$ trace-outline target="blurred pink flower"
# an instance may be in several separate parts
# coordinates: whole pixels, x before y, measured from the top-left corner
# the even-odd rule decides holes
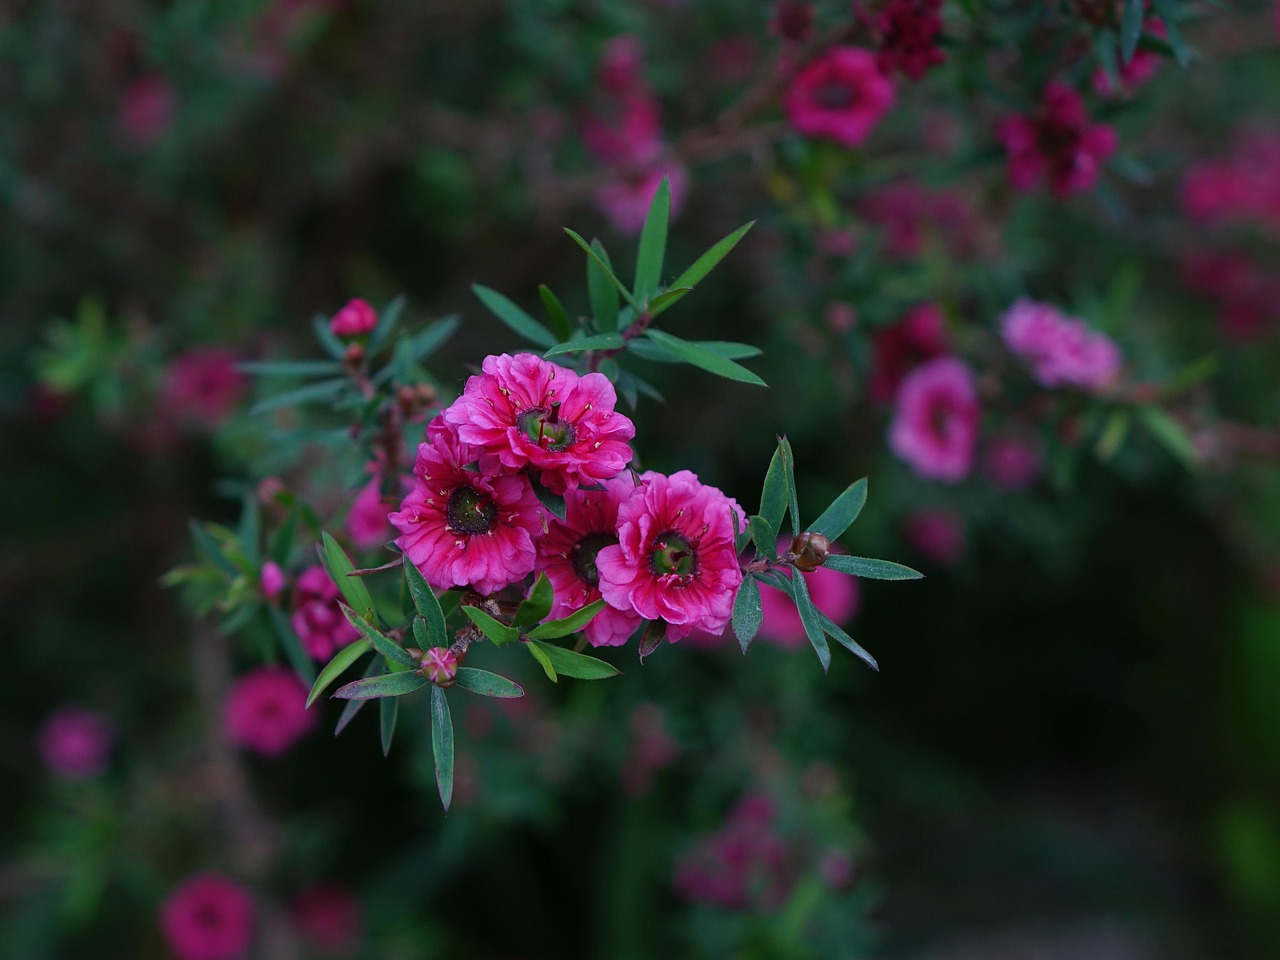
[[[937,303],[927,302],[910,307],[897,323],[876,331],[872,339],[873,363],[868,392],[872,400],[879,403],[887,403],[893,398],[906,374],[920,364],[945,354],[950,351],[950,342],[946,332],[944,315]]]
[[[920,257],[924,251],[926,236],[934,235],[943,243],[948,254],[957,258],[971,256],[977,247],[982,225],[968,201],[960,193],[944,190],[929,190],[909,180],[902,180],[878,187],[858,204],[858,211],[866,220],[880,229],[885,254],[892,259],[909,260]]]
[[[730,910],[759,910],[771,912],[785,903],[791,884],[786,845],[772,828],[775,815],[771,801],[762,794],[752,794],[743,798],[729,816],[726,826],[697,840],[678,857],[673,885],[684,899]]]
[[[273,561],[267,561],[261,568],[259,578],[259,585],[263,595],[266,599],[273,601],[279,596],[286,583],[286,577],[280,566]]]
[[[391,538],[391,527],[388,517],[392,509],[382,498],[382,475],[373,463],[370,479],[356,496],[346,518],[345,529],[353,544],[359,549],[366,550],[383,544]]]
[[[639,235],[653,200],[664,176],[669,180],[670,217],[678,216],[688,191],[688,177],[686,168],[678,164],[668,163],[655,166],[635,175],[624,174],[599,188],[596,195],[596,201],[614,229],[620,234]]]
[[[856,577],[820,567],[804,575],[814,605],[837,624],[844,625],[856,615],[860,601],[860,591]],[[788,649],[802,649],[808,645],[807,635],[792,598],[773,588],[763,587],[760,591],[763,615],[758,637]],[[780,542],[779,549],[785,549],[786,544]]]
[[[248,378],[236,368],[237,356],[231,351],[217,346],[194,349],[178,355],[169,362],[164,372],[160,390],[163,415],[194,423],[211,430],[219,426],[229,416],[241,399],[248,385]]]
[[[1100,173],[1102,162],[1116,150],[1117,138],[1111,127],[1091,122],[1079,93],[1063,83],[1053,81],[1045,90],[1043,102],[1037,111],[1030,115],[1006,117],[997,124],[996,134],[1008,154],[1008,175],[1015,190],[1030,191],[1044,179],[1053,195],[1060,198],[1092,188]]]
[[[319,714],[306,711],[305,704],[307,691],[291,671],[281,666],[269,665],[253,669],[236,680],[229,691],[223,714],[224,727],[229,738],[240,745],[264,756],[274,756],[284,753],[315,726]]]
[[[254,904],[250,892],[234,881],[215,873],[204,873],[189,878],[171,892],[160,908],[160,929],[169,947],[180,960],[236,960],[246,955],[252,941]]]
[[[943,509],[921,509],[910,514],[904,521],[904,533],[908,541],[920,554],[942,565],[950,565],[959,560],[965,549],[965,535],[963,519],[956,513]]]
[[[954,357],[939,357],[928,362],[904,377],[897,394],[894,418],[890,426],[889,443],[894,453],[908,463],[920,476],[954,484],[965,478],[971,471],[980,415],[980,411],[972,374],[967,365]]]
[[[643,41],[635,34],[625,34],[611,38],[603,46],[596,74],[598,83],[613,96],[621,96],[632,92],[644,85],[643,69],[644,49]]]
[[[1001,435],[991,438],[985,445],[983,463],[985,477],[996,487],[1010,492],[1024,489],[1034,484],[1043,471],[1043,456],[1040,441],[1034,436]]]
[[[1200,162],[1193,166],[1184,179],[1181,189],[1181,201],[1184,212],[1194,220],[1209,224],[1250,223],[1267,227],[1273,231],[1280,229],[1280,136],[1265,130],[1242,137],[1227,156]]]
[[[783,99],[784,109],[793,127],[802,135],[830,139],[850,149],[860,145],[894,102],[893,83],[879,71],[874,54],[867,50],[853,47],[834,47],[807,65],[794,77]]]
[[[378,314],[372,306],[361,298],[348,301],[331,319],[329,325],[330,331],[337,337],[356,337],[371,333],[378,323]]]
[[[363,925],[363,912],[359,899],[348,889],[338,884],[328,883],[311,887],[297,894],[289,904],[289,916],[292,923],[313,950],[325,956],[336,957],[351,953],[359,946]]]
[[[161,139],[171,126],[176,109],[176,95],[168,78],[163,73],[153,72],[139,77],[130,82],[122,94],[119,109],[118,121],[120,129],[131,146],[138,148],[146,148]]]
[[[1010,350],[1029,364],[1037,381],[1048,388],[1070,385],[1097,391],[1110,385],[1118,378],[1122,364],[1122,356],[1116,344],[1107,337],[1090,329],[1083,320],[1069,317],[1053,305],[1024,299],[1015,302],[1001,319],[1001,335]]]
[[[358,638],[358,632],[346,619],[338,605],[341,594],[323,566],[313,565],[299,575],[293,594],[294,611],[290,622],[307,654],[317,660],[326,661],[340,649]]]
[[[889,75],[896,69],[913,80],[921,80],[926,72],[945,61],[946,56],[936,41],[943,25],[940,15],[941,0],[890,0],[875,16],[874,23],[880,42],[877,62],[880,70]]]
[[[75,707],[63,707],[52,713],[45,721],[38,734],[37,743],[43,762],[55,776],[70,781],[95,778],[104,771],[108,762],[114,737],[112,726],[106,716],[96,711]]]

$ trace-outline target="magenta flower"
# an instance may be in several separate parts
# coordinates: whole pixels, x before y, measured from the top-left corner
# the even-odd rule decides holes
[[[346,619],[339,606],[340,591],[322,566],[316,565],[305,569],[298,578],[293,595],[294,610],[290,622],[307,654],[317,660],[327,660],[335,653],[358,638],[359,634]]]
[[[618,510],[618,544],[602,547],[596,555],[600,592],[609,605],[620,610],[633,610],[645,619],[666,621],[668,640],[677,640],[695,630],[718,633],[728,622],[742,575],[734,545],[734,512],[743,528],[746,517],[736,502],[714,487],[703,485],[690,471],[680,471],[668,477],[650,471]]]
[[[983,472],[992,485],[1000,489],[1011,492],[1024,489],[1034,484],[1043,471],[1043,456],[1040,443],[1035,436],[1004,435],[991,438],[986,444],[983,459]]]
[[[482,366],[483,374],[469,378],[462,395],[441,414],[475,455],[494,458],[507,470],[518,471],[527,467],[540,472],[543,485],[557,493],[616,477],[633,456],[628,442],[634,435],[634,425],[628,417],[615,411],[616,395],[612,383],[601,373],[581,375],[531,354],[487,356]],[[499,472],[482,464],[485,471]]]
[[[597,81],[609,93],[615,96],[622,96],[642,88],[644,84],[643,70],[644,48],[642,39],[633,34],[624,34],[613,37],[604,44],[596,72]]]
[[[625,473],[603,483],[604,490],[577,489],[566,494],[566,519],[551,518],[547,532],[537,543],[538,554],[537,569],[546,573],[554,592],[552,618],[561,618],[601,598],[597,557],[600,550],[618,543],[618,509],[636,488],[630,474]],[[640,625],[641,617],[633,609],[607,606],[582,629],[592,646],[616,646],[624,644]]]
[[[1033,115],[1005,117],[997,126],[996,134],[1008,154],[1008,177],[1016,190],[1033,190],[1041,180],[1047,181],[1051,193],[1059,198],[1091,188],[1098,178],[1102,162],[1115,151],[1117,140],[1114,131],[1108,126],[1091,122],[1079,93],[1062,83],[1054,82],[1046,88],[1042,105]]]
[[[1091,330],[1083,320],[1068,317],[1054,305],[1021,299],[1012,305],[1002,319],[1001,328],[1002,336],[1009,349],[1029,364],[1036,379],[1044,386],[1051,388],[1070,385],[1089,390],[1101,390],[1115,381],[1121,369],[1122,359],[1118,346],[1106,336]]]
[[[950,565],[959,560],[965,550],[965,533],[963,519],[956,513],[941,509],[921,509],[911,514],[904,520],[903,531],[906,539],[920,554],[942,565]]]
[[[390,510],[382,496],[382,475],[375,464],[371,471],[371,478],[361,489],[354,500],[346,519],[345,528],[353,544],[360,549],[369,549],[380,545],[388,540],[390,531],[388,517]]]
[[[320,955],[335,957],[350,954],[359,945],[363,926],[363,911],[359,900],[350,890],[337,884],[327,883],[308,888],[293,898],[289,905],[289,917],[293,925],[312,948]]]
[[[596,201],[617,233],[635,236],[640,233],[655,195],[664,176],[669,180],[670,214],[673,218],[679,214],[688,191],[688,177],[686,168],[673,162],[649,167],[636,174],[621,173],[617,178],[600,187],[596,195]]]
[[[259,588],[266,599],[273,602],[278,598],[286,583],[286,577],[280,566],[273,561],[267,561],[262,566],[259,577]]]
[[[329,329],[336,337],[356,337],[371,333],[378,323],[377,311],[366,301],[357,298],[351,300],[338,311],[330,320]]]
[[[1198,162],[1188,173],[1181,187],[1181,201],[1184,213],[1201,223],[1254,223],[1268,228],[1273,232],[1280,228],[1280,137],[1272,133],[1255,133],[1242,140],[1228,156]]]
[[[275,756],[285,752],[315,726],[318,715],[305,709],[307,691],[291,671],[281,666],[267,665],[250,671],[234,682],[224,706],[223,722],[228,737],[239,745],[264,756]]]
[[[161,906],[159,919],[162,934],[170,949],[181,960],[235,960],[245,955],[249,949],[253,933],[254,903],[250,892],[239,884],[217,873],[204,873],[189,878],[172,891]]]
[[[890,427],[889,444],[894,453],[909,464],[921,476],[949,483],[959,482],[971,471],[980,416],[980,410],[971,371],[963,362],[952,357],[941,357],[930,361],[906,376],[902,382],[896,398],[895,415]]]
[[[131,147],[140,149],[148,147],[160,140],[170,128],[176,111],[177,99],[172,84],[163,73],[155,72],[141,76],[130,82],[121,95],[118,118],[119,128]]]
[[[441,415],[432,420],[426,431],[429,442],[419,445],[414,471],[416,481],[397,512],[390,515],[391,524],[402,534],[394,542],[434,588],[470,586],[487,595],[519,580],[533,570],[536,558],[532,537],[541,532],[543,521],[539,504],[527,479],[523,475],[490,473],[483,463],[480,470],[467,469],[479,459],[482,450],[465,444]]]
[[[730,910],[775,910],[785,903],[791,884],[787,847],[773,828],[775,816],[772,803],[767,797],[758,794],[745,796],[730,814],[725,828],[704,836],[683,852],[677,862],[674,885],[678,893],[686,899]]]
[[[879,403],[887,403],[893,398],[906,374],[912,369],[925,361],[944,355],[951,349],[945,326],[945,317],[937,303],[927,302],[911,307],[897,323],[877,331],[872,338],[873,363],[868,392],[872,400]]]
[[[68,781],[91,779],[101,774],[106,768],[114,737],[113,728],[106,716],[96,711],[75,707],[65,707],[57,710],[48,717],[39,731],[37,743],[43,762],[55,776]]]
[[[881,40],[876,62],[883,73],[890,74],[896,69],[917,82],[929,70],[945,61],[946,56],[936,42],[943,25],[939,12],[942,0],[889,0],[888,4],[875,16],[875,29]]]
[[[783,106],[793,127],[804,136],[826,138],[850,148],[860,145],[894,102],[893,83],[879,71],[874,54],[867,50],[853,47],[835,47],[804,67],[794,78],[783,99]]]
[[[806,574],[791,573],[790,576],[803,575],[815,606],[839,625],[846,624],[856,613],[861,599],[857,578],[821,567]],[[807,635],[793,600],[778,590],[766,588],[760,591],[763,615],[759,637],[787,649],[801,649],[808,645]],[[785,549],[786,544],[780,542],[779,549]]]
[[[248,385],[247,377],[236,368],[237,358],[231,351],[216,347],[192,349],[173,358],[165,369],[161,386],[161,401],[165,415],[195,423],[207,429],[215,429],[228,417],[240,400]]]

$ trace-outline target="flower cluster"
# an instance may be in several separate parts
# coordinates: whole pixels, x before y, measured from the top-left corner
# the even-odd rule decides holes
[[[1046,89],[1041,107],[1033,115],[1005,117],[998,125],[996,133],[1008,155],[1008,170],[1010,182],[1017,190],[1030,191],[1044,179],[1053,195],[1060,198],[1092,188],[1099,175],[1102,162],[1114,152],[1117,142],[1115,132],[1108,126],[1091,122],[1079,93],[1063,83],[1053,82]]]
[[[624,644],[646,619],[667,622],[667,639],[676,640],[695,630],[721,630],[727,622],[742,575],[734,545],[735,526],[745,526],[745,516],[736,503],[686,470],[668,476],[651,472],[637,476],[627,471],[635,425],[617,410],[614,386],[600,373],[582,375],[530,354],[489,356],[458,399],[427,426],[427,442],[419,445],[412,488],[390,520],[400,534],[395,542],[433,588],[469,587],[488,595],[519,582],[536,570],[545,572],[554,589],[553,617],[563,616],[603,597],[608,606],[584,628],[589,641],[595,646]],[[565,499],[563,520],[542,506],[534,486]]]
[[[1029,364],[1036,379],[1044,386],[1051,388],[1070,385],[1090,390],[1099,390],[1111,384],[1119,374],[1122,360],[1119,348],[1109,338],[1090,329],[1083,320],[1068,317],[1052,305],[1023,299],[1014,303],[1002,320],[1001,333],[1008,348]]]
[[[938,36],[943,28],[940,14],[941,0],[891,0],[886,6],[875,15],[874,24],[881,43],[876,61],[882,72],[889,74],[896,70],[913,80],[919,80],[931,69],[945,61],[946,55],[938,45]]]

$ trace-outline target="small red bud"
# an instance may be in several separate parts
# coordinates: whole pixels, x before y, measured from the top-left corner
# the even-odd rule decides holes
[[[790,552],[795,558],[793,562],[797,569],[807,573],[821,566],[830,553],[830,539],[820,534],[807,532],[799,535],[793,539],[790,548]]]
[[[358,366],[364,361],[365,351],[363,345],[357,342],[353,342],[348,344],[344,354],[344,363],[352,367]]]

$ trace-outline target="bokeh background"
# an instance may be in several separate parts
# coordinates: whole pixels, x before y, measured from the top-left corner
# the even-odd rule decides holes
[[[1280,955],[1280,21],[1274,4],[1164,1],[1147,13],[1132,75],[1119,68],[1126,2],[905,4],[941,18],[940,62],[894,78],[895,101],[856,149],[797,132],[782,100],[799,64],[830,46],[886,47],[885,5],[656,0],[482,0],[466,4],[361,0],[15,2],[0,13],[0,445],[0,595],[6,702],[0,714],[0,957],[183,957],[160,927],[161,906],[186,879],[212,870],[252,892],[255,957],[537,957],[1260,958]],[[538,312],[537,284],[553,287],[573,316],[589,312],[582,255],[560,227],[601,238],[619,265],[633,261],[639,217],[663,172],[678,197],[667,261],[671,272],[749,219],[757,225],[709,279],[667,315],[673,333],[757,344],[766,391],[686,367],[637,364],[665,400],[642,397],[633,417],[647,468],[690,469],[753,508],[778,433],[790,436],[810,517],[852,479],[869,476],[870,501],[842,548],[919,567],[923,582],[862,582],[844,621],[881,664],[877,674],[838,650],[829,674],[792,642],[676,644],[639,664],[632,649],[607,654],[625,673],[610,683],[537,683],[517,708],[458,707],[458,794],[447,816],[438,808],[423,706],[407,703],[388,759],[369,710],[333,739],[339,704],[320,703],[319,728],[270,759],[227,741],[222,712],[232,678],[263,663],[263,646],[161,579],[193,558],[190,519],[237,525],[246,493],[274,529],[281,487],[312,505],[335,533],[363,478],[359,450],[342,451],[342,414],[249,414],[253,401],[288,386],[236,374],[232,361],[321,357],[310,323],[360,296],[379,308],[403,293],[413,325],[457,314],[458,330],[427,362],[433,388],[449,396],[485,355],[523,347],[470,293],[479,282]],[[975,372],[983,415],[973,469],[955,484],[921,476],[889,449],[885,334],[922,303],[940,312],[946,346]],[[1035,115],[1049,80],[1065,81],[1118,140],[1094,184],[1065,196],[1012,186],[1000,119]],[[999,318],[1022,295],[1055,304],[1115,340],[1125,357],[1122,382],[1107,394],[1043,389],[1001,347]],[[991,451],[1007,440],[1025,454],[1011,477]],[[312,548],[299,536],[290,578]]]

